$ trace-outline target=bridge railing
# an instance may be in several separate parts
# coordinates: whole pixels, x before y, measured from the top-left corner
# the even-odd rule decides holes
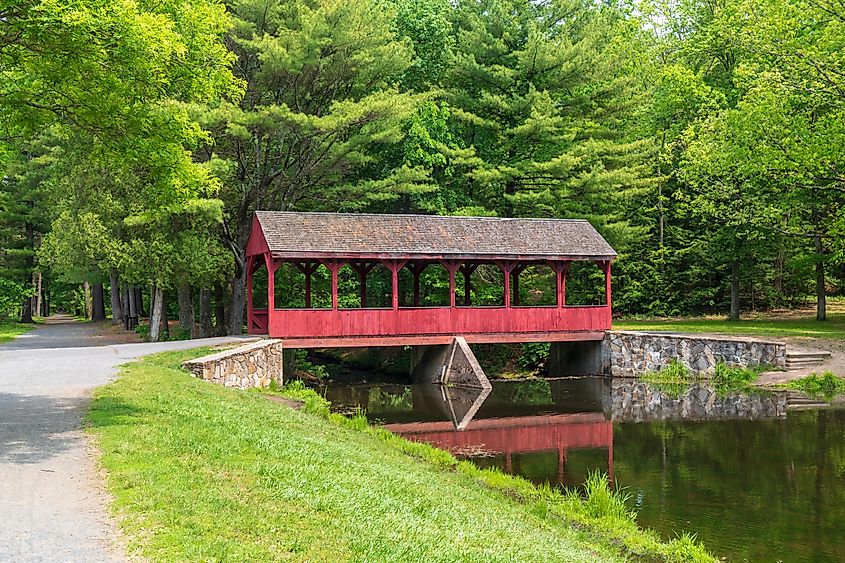
[[[267,315],[266,310],[255,310],[250,324],[251,332],[267,332],[277,338],[328,338],[452,335],[543,333],[589,331],[603,331],[611,329],[611,314],[608,305],[595,306],[537,307],[445,307],[338,309],[274,309],[266,329],[263,322]]]

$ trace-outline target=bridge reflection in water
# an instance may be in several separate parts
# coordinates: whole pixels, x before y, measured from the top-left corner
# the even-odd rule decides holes
[[[327,398],[335,405],[342,404],[365,409],[370,420],[410,440],[427,443],[449,451],[463,459],[471,459],[480,465],[498,465],[508,473],[523,473],[515,466],[515,461],[525,460],[526,454],[547,454],[541,457],[557,456],[557,473],[552,475],[549,466],[545,469],[541,480],[556,484],[565,484],[567,458],[573,450],[600,450],[606,452],[607,468],[612,480],[613,470],[613,426],[604,413],[607,400],[606,380],[590,378],[575,383],[571,380],[543,380],[495,385],[493,389],[474,389],[428,385],[402,386],[355,386],[327,389]]]
[[[497,466],[508,472],[522,475],[534,481],[577,486],[590,470],[608,471],[612,479],[614,471],[614,423],[664,421],[748,420],[782,418],[787,414],[785,394],[731,393],[696,384],[684,389],[665,390],[637,380],[597,378],[542,379],[517,382],[495,382],[492,389],[472,389],[431,385],[369,385],[331,386],[324,391],[337,410],[364,410],[370,421],[414,441],[429,443],[482,466]]]

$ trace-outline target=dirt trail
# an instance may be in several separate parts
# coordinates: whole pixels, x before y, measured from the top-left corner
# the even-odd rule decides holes
[[[0,346],[0,501],[4,514],[3,524],[0,528],[0,561],[120,561],[125,559],[113,525],[105,510],[106,501],[81,424],[94,388],[106,383],[114,377],[120,364],[150,353],[226,343],[244,339],[232,337],[177,342],[125,344],[127,339],[137,339],[133,334],[115,330],[101,323],[82,323],[66,317],[58,317],[16,340]]]

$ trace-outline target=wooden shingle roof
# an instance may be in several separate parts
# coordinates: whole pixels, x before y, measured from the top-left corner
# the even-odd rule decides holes
[[[379,214],[319,213],[257,211],[256,218],[270,252],[277,258],[370,258],[487,259],[559,260],[564,259],[597,260],[615,259],[616,252],[588,221],[582,220]]]

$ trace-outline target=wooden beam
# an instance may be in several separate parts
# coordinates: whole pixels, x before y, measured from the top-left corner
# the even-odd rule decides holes
[[[265,261],[267,262],[268,280],[267,284],[268,314],[268,325],[274,313],[275,307],[275,272],[278,266],[268,252],[265,256]]]
[[[501,260],[494,262],[499,266],[503,273],[504,277],[504,304],[505,308],[511,308],[511,303],[510,274],[517,263],[513,261]]]
[[[471,306],[471,288],[472,290],[471,277],[472,273],[478,268],[479,264],[475,263],[463,263],[459,269],[464,277],[464,306]]]
[[[372,262],[360,262],[358,263],[350,263],[351,268],[358,273],[359,281],[359,288],[361,308],[367,308],[367,276],[378,263]]]
[[[519,281],[519,276],[528,266],[528,264],[517,264],[513,269],[511,273],[513,277],[513,306],[520,306]]]
[[[566,307],[566,284],[567,274],[571,265],[571,262],[565,261],[554,261],[547,264],[552,268],[556,275],[556,292],[557,296],[556,301],[558,307]]]
[[[384,262],[385,266],[391,271],[392,283],[392,306],[394,310],[398,310],[399,306],[398,281],[398,272],[407,264],[407,260],[389,260]]]
[[[422,273],[430,264],[430,262],[424,261],[418,261],[416,262],[409,262],[407,267],[411,272],[413,276],[413,307],[420,307],[420,277]]]
[[[444,260],[440,262],[446,269],[449,275],[449,291],[450,307],[452,308],[456,307],[456,300],[455,293],[456,287],[455,276],[456,272],[459,267],[459,262],[452,260]]]
[[[332,278],[332,310],[338,310],[338,277],[339,271],[345,263],[344,261],[336,259],[331,259],[320,262],[331,272]]]
[[[294,262],[295,267],[303,273],[305,277],[305,308],[311,308],[311,290],[312,274],[319,268],[320,264],[319,262],[314,262],[306,261],[304,262]]]
[[[318,348],[377,347],[390,347],[450,344],[455,335],[418,335],[420,336],[343,337],[284,338],[286,348],[299,348],[303,349]],[[605,333],[601,331],[579,331],[575,332],[541,332],[505,334],[500,333],[478,334],[465,334],[466,341],[471,344],[492,343],[556,342],[567,341],[599,341],[604,339]]]

